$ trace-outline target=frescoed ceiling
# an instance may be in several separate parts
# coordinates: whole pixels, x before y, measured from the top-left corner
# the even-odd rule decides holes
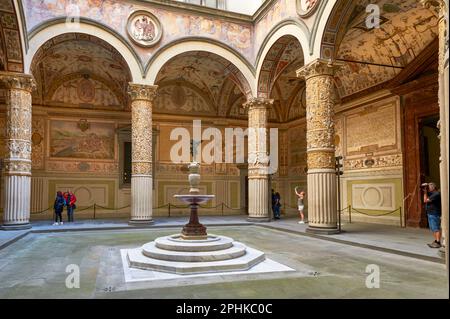
[[[275,100],[274,105],[277,115],[278,121],[283,122],[300,118],[305,116],[306,110],[306,105],[304,93],[305,82],[296,77],[296,71],[305,64],[302,50],[300,44],[297,39],[291,36],[283,36],[271,47],[264,60],[258,84],[258,95],[262,97],[270,98]]]
[[[438,36],[437,19],[433,12],[425,8],[416,0],[381,0],[377,1],[369,0],[359,1],[343,1],[337,5],[329,21],[324,36],[322,48],[322,57],[327,59],[332,57],[345,62],[344,68],[337,73],[336,82],[340,97],[347,97],[356,93],[385,82],[395,77],[429,45]],[[366,9],[367,4],[376,4],[380,9],[380,24],[378,28],[368,28],[366,21],[367,16]]]
[[[169,61],[162,67],[157,76],[156,83],[159,87],[159,95],[155,103],[155,113],[198,114],[207,114],[213,116],[226,116],[230,108],[236,99],[245,100],[250,91],[250,87],[236,67],[227,60],[215,54],[204,52],[194,51],[196,52],[187,52],[179,55]]]
[[[127,64],[120,54],[112,47],[102,40],[88,35],[78,34],[66,34],[52,39],[42,46],[36,55],[32,64],[32,72],[38,84],[38,90],[33,96],[35,104],[57,104],[64,102],[62,106],[79,106],[124,108],[128,106],[127,90],[131,77]],[[56,97],[63,97],[66,93],[64,99]]]

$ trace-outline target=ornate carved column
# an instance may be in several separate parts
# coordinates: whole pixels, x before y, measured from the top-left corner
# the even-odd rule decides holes
[[[306,79],[307,121],[307,156],[308,174],[307,178],[308,198],[308,216],[309,226],[306,231],[310,232],[332,234],[338,232],[337,219],[337,197],[335,167],[335,149],[334,140],[335,136],[334,121],[334,80],[333,75],[340,65],[320,59],[318,59],[303,67],[297,71],[297,76],[302,77]]]
[[[129,83],[129,94],[131,98],[132,124],[132,163],[131,196],[131,217],[130,224],[153,224],[152,213],[152,193],[153,189],[152,174],[152,111],[153,101],[156,95],[157,86],[142,85]]]
[[[449,189],[448,185],[449,163],[449,151],[448,147],[449,139],[449,102],[448,98],[449,86],[449,61],[448,6],[448,1],[442,0],[421,0],[422,5],[433,11],[438,18],[439,38],[439,96],[440,118],[439,122],[440,136],[440,186],[442,195],[442,226],[443,242],[445,246],[445,250],[440,250],[445,254],[447,267],[449,264],[449,248],[448,250],[449,232],[448,225],[449,221],[448,200],[448,193]]]
[[[244,107],[248,109],[249,127],[248,150],[248,165],[249,187],[249,220],[255,222],[266,222],[271,220],[269,204],[269,187],[268,183],[269,159],[267,145],[267,126],[268,112],[274,101],[262,98],[252,98],[245,103]]]
[[[2,228],[6,230],[14,230],[31,228],[29,221],[30,216],[31,184],[31,146],[32,124],[32,99],[31,94],[36,86],[34,79],[30,75],[0,72],[0,85],[6,89],[6,117],[5,156],[3,168],[4,184],[4,201],[3,224]]]

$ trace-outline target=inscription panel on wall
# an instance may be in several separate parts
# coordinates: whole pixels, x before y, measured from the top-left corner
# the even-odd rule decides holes
[[[395,103],[390,103],[382,107],[369,106],[362,111],[355,114],[346,116],[346,152],[347,156],[356,155],[364,153],[394,150],[398,148],[399,141],[397,131],[398,124],[397,121],[397,109]]]

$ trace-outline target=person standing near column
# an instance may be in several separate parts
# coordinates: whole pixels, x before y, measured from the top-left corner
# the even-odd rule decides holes
[[[422,189],[424,193],[424,197],[425,209],[428,217],[428,221],[430,229],[433,233],[435,241],[427,245],[431,248],[441,248],[441,195],[437,188],[436,183],[429,183],[427,184],[422,184]]]
[[[306,195],[305,191],[298,192],[298,187],[295,187],[295,192],[298,197],[298,209],[301,220],[300,219],[299,224],[305,224],[304,219],[304,200]]]

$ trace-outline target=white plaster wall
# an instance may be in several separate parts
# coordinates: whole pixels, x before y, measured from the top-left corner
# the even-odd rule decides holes
[[[227,10],[230,11],[244,14],[253,15],[263,3],[263,0],[228,0],[227,3]]]

